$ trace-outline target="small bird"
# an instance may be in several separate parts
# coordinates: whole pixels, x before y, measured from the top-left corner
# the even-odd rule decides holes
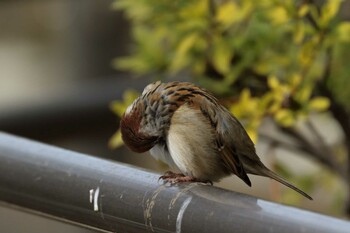
[[[257,155],[254,144],[241,124],[226,108],[222,106],[214,96],[204,89],[188,82],[176,82],[162,83],[158,81],[146,86],[142,93],[126,110],[120,121],[120,127],[123,141],[132,151],[140,153],[149,151],[153,157],[166,163],[173,169],[178,168],[182,173],[167,172],[159,178],[169,183],[192,182],[208,182],[217,181],[226,176],[233,174],[237,176],[251,187],[251,182],[247,174],[269,177],[287,186],[311,200],[310,196],[267,168]]]

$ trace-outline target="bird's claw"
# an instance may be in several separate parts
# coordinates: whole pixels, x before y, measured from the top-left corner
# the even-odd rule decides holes
[[[158,180],[158,181],[162,179],[165,183],[176,183],[175,180],[180,177],[184,177],[186,176],[180,173],[175,173],[171,171],[168,171],[163,174],[165,175],[160,176]]]
[[[190,176],[187,176],[181,173],[175,173],[171,171],[167,171],[163,175],[159,177],[158,181],[162,179],[164,183],[174,184],[178,183],[189,182],[195,182],[208,183],[213,186],[213,182],[209,180],[204,180],[206,181],[199,180],[194,177]]]

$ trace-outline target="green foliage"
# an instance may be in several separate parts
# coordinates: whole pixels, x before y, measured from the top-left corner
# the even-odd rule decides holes
[[[278,0],[266,0],[262,1],[246,0],[217,1],[211,0],[179,0],[175,1],[153,0],[119,0],[114,2],[113,7],[123,10],[132,23],[132,34],[135,42],[131,55],[113,61],[116,68],[130,71],[139,74],[151,73],[165,75],[170,75],[185,71],[200,84],[220,96],[235,96],[228,106],[233,113],[244,122],[251,137],[256,140],[256,131],[263,117],[271,115],[281,126],[290,127],[299,119],[306,118],[311,112],[327,110],[330,101],[324,97],[315,97],[315,86],[326,71],[328,51],[334,44],[350,42],[350,23],[337,21],[336,17],[341,0],[329,0],[320,8],[306,1]]]
[[[350,111],[350,91],[349,93],[350,81],[349,75],[350,73],[350,66],[348,65],[350,50],[350,43],[338,43],[340,44],[335,44],[332,56],[333,56],[331,63],[331,69],[332,71],[330,79],[328,81],[328,85],[330,86],[338,101]]]

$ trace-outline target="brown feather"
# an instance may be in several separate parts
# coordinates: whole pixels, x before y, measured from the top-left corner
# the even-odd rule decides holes
[[[124,142],[132,151],[140,153],[145,152],[149,150],[157,143],[159,138],[155,136],[150,136],[140,133],[140,118],[139,113],[140,112],[136,111],[132,114],[127,116],[123,116],[120,122],[120,127],[122,135],[122,138]]]

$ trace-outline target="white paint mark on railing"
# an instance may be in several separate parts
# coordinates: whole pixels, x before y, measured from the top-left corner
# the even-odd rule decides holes
[[[100,190],[98,186],[96,190],[92,189],[89,190],[89,199],[90,203],[94,204],[93,205],[94,212],[95,211],[99,211],[99,207],[98,203],[99,193]]]

